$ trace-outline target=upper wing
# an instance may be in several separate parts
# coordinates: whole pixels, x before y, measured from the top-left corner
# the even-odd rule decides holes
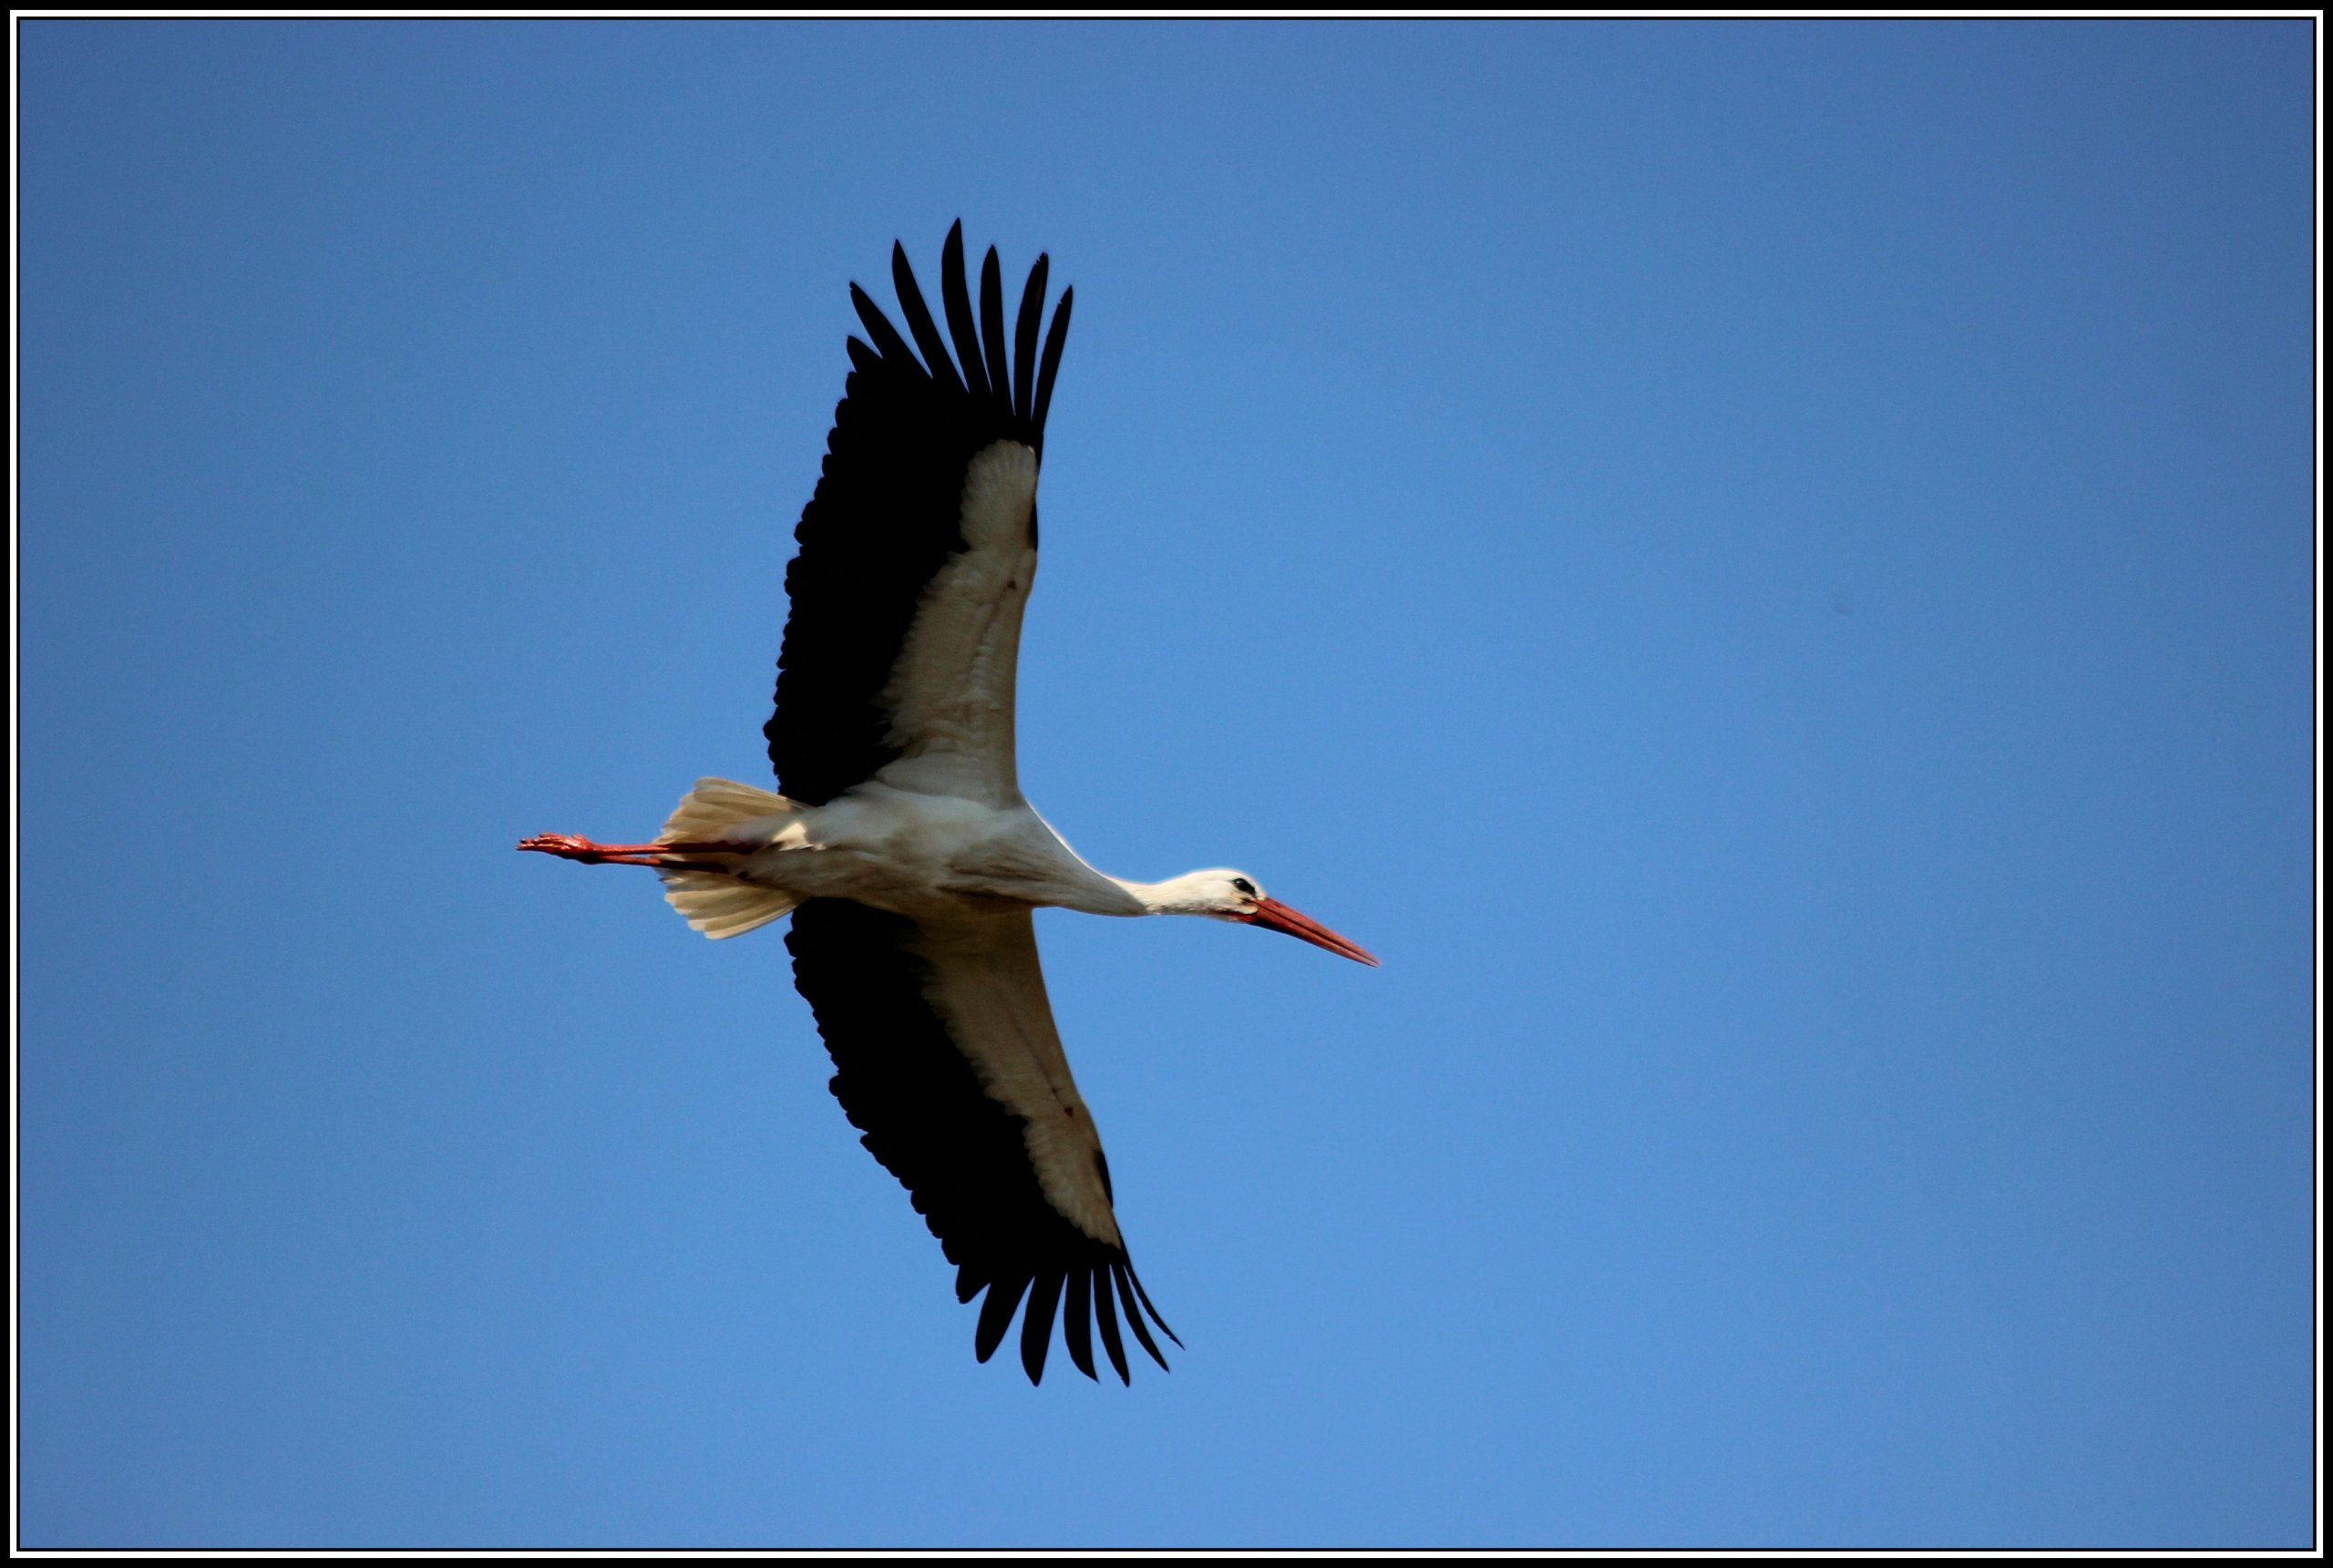
[[[978,324],[967,286],[960,222],[942,251],[942,297],[955,358],[924,302],[901,247],[895,245],[891,267],[903,313],[921,360],[857,284],[851,297],[873,344],[848,340],[852,364],[818,483],[796,530],[799,549],[786,576],[791,604],[767,740],[784,794],[817,805],[906,757],[924,777],[895,781],[1008,804],[1017,795],[1012,733],[1013,677],[1021,616],[1035,566],[1034,490],[1043,428],[1069,319],[1074,291],[1063,291],[1040,356],[1037,344],[1049,262],[1040,255],[1023,291],[1008,363],[999,261],[992,247],[982,263]]]
[[[1027,912],[949,923],[920,921],[842,899],[814,899],[797,909],[786,944],[794,955],[797,987],[810,1003],[838,1071],[830,1085],[868,1150],[903,1183],[958,1272],[960,1301],[988,1290],[976,1329],[976,1354],[983,1362],[995,1351],[1026,1292],[1020,1350],[1032,1382],[1041,1379],[1056,1307],[1066,1293],[1063,1337],[1078,1368],[1095,1377],[1091,1335],[1095,1323],[1114,1369],[1130,1381],[1115,1301],[1146,1350],[1166,1366],[1144,1323],[1144,1311],[1170,1337],[1135,1276],[1114,1216],[1106,1162],[1056,1035]]]

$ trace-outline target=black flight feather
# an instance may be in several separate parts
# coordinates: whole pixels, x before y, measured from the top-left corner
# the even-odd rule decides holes
[[[991,393],[1010,404],[1012,400],[1012,384],[1008,356],[1008,344],[1003,323],[1000,261],[997,251],[992,245],[987,251],[982,265],[981,286],[981,334],[984,343],[986,373]]]
[[[875,347],[882,358],[893,362],[894,366],[920,368],[912,353],[888,319],[857,283],[853,282],[849,288],[852,302]]]
[[[983,1365],[989,1360],[1003,1338],[1030,1281],[1025,1277],[994,1283],[979,1316],[976,1329],[976,1359]]]
[[[907,324],[934,381],[946,390],[961,394],[966,390],[916,282],[902,245],[895,241],[892,261],[893,282]]]
[[[1111,1269],[1104,1268],[1094,1272],[1093,1278],[1095,1314],[1104,1347],[1115,1369],[1124,1384],[1130,1385],[1130,1372],[1119,1329],[1113,1296]]]
[[[1122,1266],[1114,1266],[1113,1273],[1117,1284],[1119,1299],[1125,1304],[1125,1319],[1145,1349],[1162,1368],[1167,1368],[1168,1365],[1146,1327],[1141,1312],[1136,1308],[1130,1269]]]
[[[967,287],[961,220],[951,228],[942,251],[942,300],[956,356],[970,396],[985,401],[990,395],[985,368],[985,362]]]
[[[1129,1261],[1125,1271],[1126,1278],[1132,1282],[1134,1290],[1143,1308],[1160,1330],[1181,1348],[1182,1343],[1152,1304],[1136,1274],[1133,1270]]]
[[[1064,288],[1058,302],[1045,345],[1035,394],[1032,422],[1042,429],[1049,408],[1074,300],[1074,288]]]
[[[1042,252],[1033,264],[1023,294],[1015,330],[1013,405],[1014,415],[1023,421],[1031,421],[1038,341],[1049,261],[1047,256]]]
[[[1063,1271],[1040,1275],[1033,1285],[1023,1316],[1021,1346],[1023,1364],[1033,1384],[1040,1384],[1050,1345],[1055,1312],[1065,1279]]]
[[[1068,1272],[1063,1319],[1064,1339],[1074,1366],[1091,1379],[1098,1381],[1093,1357],[1090,1286],[1095,1270],[1078,1266]]]

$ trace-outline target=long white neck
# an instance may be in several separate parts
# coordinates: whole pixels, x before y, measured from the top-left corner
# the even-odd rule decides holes
[[[1109,879],[1142,904],[1144,914],[1214,914],[1214,905],[1200,897],[1202,888],[1213,888],[1215,879],[1207,873],[1193,873],[1161,882],[1145,883],[1113,877]]]
[[[1127,917],[1156,915],[1204,915],[1219,913],[1217,903],[1202,897],[1202,887],[1212,888],[1213,880],[1197,873],[1154,884],[1097,874],[1097,881],[1063,888],[1053,903],[1092,914]]]
[[[1053,827],[1030,809],[1029,817],[1043,833],[1043,844],[1033,847],[1047,865],[1049,887],[1038,901],[1093,914],[1129,917],[1160,914],[1214,914],[1221,909],[1225,878],[1237,874],[1225,871],[1196,871],[1160,882],[1145,882],[1108,876],[1084,860]]]

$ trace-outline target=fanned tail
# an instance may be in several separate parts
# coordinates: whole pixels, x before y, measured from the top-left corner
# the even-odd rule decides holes
[[[656,842],[700,844],[735,837],[742,854],[773,837],[779,822],[799,808],[780,794],[731,780],[706,776],[698,780],[663,825]],[[740,880],[717,870],[659,869],[667,900],[701,935],[723,940],[755,929],[791,912],[798,901],[792,894]],[[752,832],[737,832],[751,824]]]

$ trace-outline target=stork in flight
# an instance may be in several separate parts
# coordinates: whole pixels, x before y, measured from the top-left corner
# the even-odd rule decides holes
[[[904,1184],[957,1272],[961,1302],[987,1291],[975,1330],[977,1358],[989,1360],[1026,1296],[1019,1345],[1027,1376],[1040,1381],[1058,1307],[1072,1361],[1095,1378],[1094,1329],[1122,1381],[1131,1381],[1117,1313],[1163,1368],[1145,1317],[1173,1338],[1135,1274],[1117,1223],[1102,1143],[1060,1044],[1041,972],[1031,910],[1047,905],[1106,916],[1197,915],[1279,930],[1368,965],[1374,957],[1225,867],[1149,884],[1105,876],[1078,856],[1022,796],[1015,764],[1013,684],[1022,617],[1037,563],[1036,492],[1044,429],[1074,292],[1064,288],[1038,353],[1048,261],[1036,259],[1008,339],[996,250],[986,252],[975,318],[959,223],[942,250],[943,337],[898,245],[891,272],[914,350],[857,284],[850,294],[870,341],[848,340],[851,365],[818,483],[799,521],[768,748],[781,794],[716,777],[700,779],[651,844],[610,845],[568,835],[536,835],[517,846],[584,863],[653,866],[673,906],[706,938],[733,938],[790,914],[795,976],[838,1069],[829,1085],[871,1153]]]

